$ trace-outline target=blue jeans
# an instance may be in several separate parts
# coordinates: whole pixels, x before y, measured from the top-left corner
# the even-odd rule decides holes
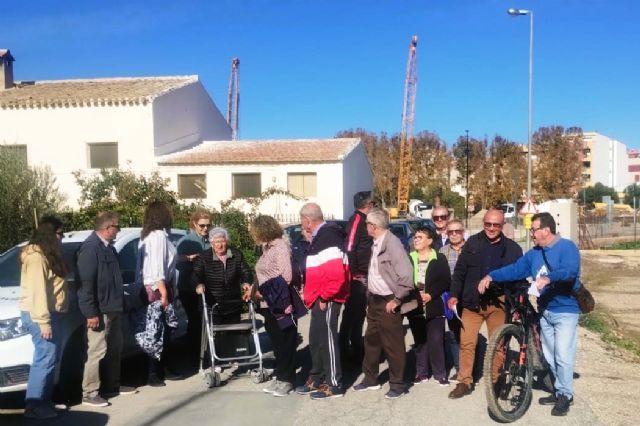
[[[562,394],[569,398],[573,398],[573,376],[576,356],[577,334],[577,327],[579,314],[575,313],[556,313],[545,310],[540,319],[540,324],[542,337],[541,340],[544,356],[555,378],[554,388],[555,386],[556,396]]]
[[[52,340],[46,340],[41,337],[41,331],[39,325],[33,322],[29,312],[21,311],[21,318],[23,327],[27,328],[31,335],[34,348],[33,358],[29,373],[26,396],[25,400],[27,406],[45,405],[51,403],[58,350],[60,330],[58,316],[53,312],[51,316]]]

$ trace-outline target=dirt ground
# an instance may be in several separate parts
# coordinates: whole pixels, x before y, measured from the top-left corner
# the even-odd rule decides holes
[[[606,425],[630,425],[639,424],[640,403],[638,399],[637,381],[640,376],[640,359],[629,352],[617,348],[603,342],[598,335],[580,327],[579,347],[576,371],[580,372],[580,378],[575,381],[576,393],[587,400],[595,414]],[[596,301],[596,311],[608,318],[617,336],[640,342],[640,251],[629,250],[605,251],[582,251],[582,277],[586,285],[592,292]]]

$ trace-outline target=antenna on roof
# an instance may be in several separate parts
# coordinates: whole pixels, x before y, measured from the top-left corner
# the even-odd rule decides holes
[[[239,75],[239,66],[240,62],[239,58],[235,57],[232,59],[231,70],[231,74],[229,84],[228,98],[227,121],[232,131],[232,140],[237,140],[239,129],[239,108],[240,98]]]

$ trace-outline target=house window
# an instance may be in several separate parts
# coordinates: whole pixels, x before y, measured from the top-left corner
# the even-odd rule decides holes
[[[180,198],[185,199],[203,199],[207,197],[206,178],[205,174],[182,174],[178,176],[178,193]]]
[[[258,173],[250,173],[246,174],[232,174],[232,193],[234,198],[239,198],[256,197],[260,195],[261,191],[261,175]]]
[[[14,156],[20,161],[24,161],[24,163],[27,163],[27,146],[25,145],[5,144],[0,145],[0,150],[3,154],[7,153],[9,155]]]
[[[118,143],[88,143],[89,164],[89,168],[97,169],[110,168],[118,168]]]
[[[288,173],[288,191],[294,195],[304,198],[316,197],[317,193],[317,173]]]

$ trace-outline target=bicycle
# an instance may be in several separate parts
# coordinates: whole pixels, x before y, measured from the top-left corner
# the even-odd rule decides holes
[[[507,323],[498,328],[488,343],[484,364],[485,393],[490,414],[497,420],[508,423],[515,421],[523,416],[529,408],[532,399],[533,377],[535,376],[549,392],[554,389],[550,371],[545,364],[540,341],[539,322],[539,315],[529,300],[527,291],[528,284],[511,289],[505,288],[505,304],[507,308]]]

